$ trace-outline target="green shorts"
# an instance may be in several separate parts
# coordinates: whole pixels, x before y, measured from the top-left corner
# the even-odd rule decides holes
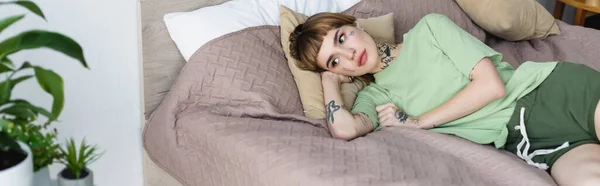
[[[523,137],[521,130],[514,128],[520,125],[521,108],[524,108],[524,121],[525,131],[528,137],[530,143],[529,154],[539,149],[554,149],[562,145],[566,142],[569,142],[568,146],[549,154],[534,156],[531,160],[536,163],[545,163],[547,167],[546,171],[550,172],[552,166],[558,158],[568,151],[580,145],[592,143],[600,143],[595,132],[594,119],[595,109],[600,99],[600,72],[583,65],[564,62],[560,62],[550,75],[534,90],[524,97],[518,100],[516,108],[507,125],[509,132],[505,149],[513,153],[517,154],[517,146],[522,141]],[[525,148],[524,144],[521,148],[522,153]]]

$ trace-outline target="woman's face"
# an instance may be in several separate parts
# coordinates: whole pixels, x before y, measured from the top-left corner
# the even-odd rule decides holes
[[[317,56],[317,62],[319,67],[337,74],[348,76],[361,76],[371,72],[377,65],[377,55],[376,44],[370,35],[354,26],[343,26],[336,29],[330,30],[324,38],[322,45]]]

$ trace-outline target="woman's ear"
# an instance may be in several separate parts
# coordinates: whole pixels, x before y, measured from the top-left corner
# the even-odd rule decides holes
[[[360,22],[357,20],[355,22],[356,27],[361,30],[364,30],[361,26]]]

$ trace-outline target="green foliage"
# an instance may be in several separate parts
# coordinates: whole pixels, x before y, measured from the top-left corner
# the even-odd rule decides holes
[[[17,142],[12,139],[7,133],[0,133],[0,141],[5,142],[4,146],[0,146],[0,151],[6,151],[10,149],[16,149],[22,152],[22,150]],[[10,121],[0,119],[0,127],[10,127],[8,126],[13,124],[9,122]]]
[[[46,48],[56,51],[77,60],[83,67],[88,68],[82,49],[78,43],[72,39],[59,33],[40,30],[29,30],[0,41],[0,76],[6,77],[2,82],[0,79],[0,149],[5,151],[10,149],[21,150],[15,141],[20,140],[29,145],[32,150],[35,170],[48,166],[60,157],[59,146],[56,142],[56,130],[51,130],[47,127],[53,122],[57,120],[64,106],[64,87],[62,78],[56,73],[50,70],[25,62],[19,68],[15,67],[10,55],[27,49]],[[32,78],[36,79],[41,88],[53,97],[51,110],[36,106],[25,100],[13,98],[13,90],[16,85]],[[0,5],[15,5],[23,7],[41,18],[45,19],[43,12],[35,3],[28,1],[17,1],[13,2],[0,2]],[[8,27],[20,21],[25,15],[17,15],[4,18],[0,18],[0,33]],[[38,121],[40,116],[47,118],[45,124]],[[43,63],[47,61],[39,61]]]
[[[64,103],[63,81],[61,77],[57,74],[52,71],[41,68],[36,66],[34,67],[35,71],[35,75],[38,82],[42,89],[53,96],[54,100],[50,117],[50,120],[56,120],[60,114],[62,110]]]
[[[74,58],[80,61],[83,66],[87,68],[87,65],[83,55],[82,48],[75,41],[68,37],[58,33],[51,32],[39,30],[30,30],[32,31],[27,31],[7,39],[4,41],[0,42],[0,59],[2,59],[9,55],[22,50],[29,49],[39,48],[44,47],[60,52],[66,55]]]
[[[18,15],[16,16],[12,16],[0,21],[0,32],[2,31],[9,26],[16,22],[24,17],[24,15]]]
[[[103,153],[97,153],[99,149],[95,146],[91,146],[85,143],[85,138],[81,143],[78,150],[73,139],[69,139],[66,143],[64,149],[63,147],[59,148],[60,154],[59,162],[65,165],[68,170],[74,175],[75,175],[75,179],[79,179],[82,172],[86,169],[88,165],[97,160]]]
[[[53,163],[57,159],[59,155],[58,150],[59,146],[56,142],[56,131],[44,132],[42,125],[31,124],[31,122],[21,121],[24,123],[13,125],[8,132],[8,136],[15,138],[28,144],[32,151],[33,155],[34,166],[34,170],[38,170],[47,166]]]
[[[11,4],[19,5],[20,6],[27,9],[37,15],[44,19],[45,19],[45,17],[42,11],[34,2],[26,1],[16,1],[12,2],[0,2],[0,5]]]

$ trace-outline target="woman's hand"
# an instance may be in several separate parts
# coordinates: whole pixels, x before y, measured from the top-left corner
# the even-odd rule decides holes
[[[347,83],[351,82],[350,78],[347,76],[342,75],[333,73],[334,72],[326,71],[324,72],[322,72],[321,75],[322,81],[328,81],[339,84],[343,83]]]
[[[420,124],[418,118],[409,116],[403,111],[396,107],[394,103],[388,103],[386,104],[375,106],[378,113],[378,118],[381,126],[388,127],[392,127],[396,126],[401,127],[416,128],[420,128]]]

